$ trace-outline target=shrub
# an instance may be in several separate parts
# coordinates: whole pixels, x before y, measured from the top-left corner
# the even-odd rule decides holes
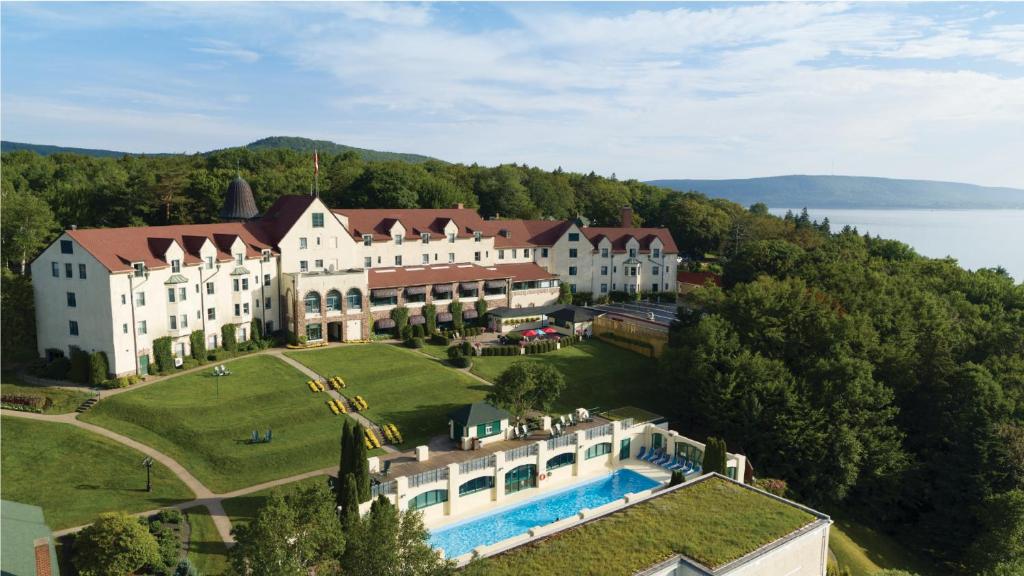
[[[400,339],[405,340],[409,340],[412,336],[412,330],[409,325],[405,325],[398,329],[396,331]]]
[[[56,358],[47,365],[45,367],[42,372],[43,377],[58,380],[63,380],[67,378],[72,364],[68,358],[61,356]]]
[[[430,341],[432,344],[446,346],[450,345],[450,339],[446,336],[442,334],[435,334],[431,337]]]
[[[425,326],[426,334],[434,334],[436,331],[436,309],[435,305],[431,303],[432,304],[425,304],[422,308],[422,314],[425,319]]]
[[[201,330],[195,330],[189,335],[190,342],[191,354],[192,358],[201,361],[205,360],[207,354],[205,340],[205,333]]]
[[[787,491],[788,486],[786,481],[782,479],[770,478],[759,478],[754,481],[754,486],[769,493],[780,497],[784,497]]]
[[[452,365],[458,368],[469,368],[471,365],[471,361],[469,357],[464,356],[460,356],[452,360],[451,361]]]
[[[108,368],[107,356],[104,352],[100,351],[90,355],[90,367],[89,384],[96,386],[107,380]]]
[[[517,333],[511,333],[506,336],[506,341],[513,343],[517,343],[523,340],[525,338],[521,334]]]
[[[475,302],[474,306],[478,316],[477,322],[483,322],[488,310],[488,306],[486,301],[482,296]]]
[[[684,479],[684,476],[681,470],[673,470],[671,476],[669,486],[677,485],[682,483]]]
[[[453,321],[452,320],[454,330],[461,333],[464,325],[462,316],[463,308],[461,302],[457,300],[454,301],[449,304],[449,311],[452,315]]]
[[[453,345],[447,349],[447,355],[449,360],[453,361],[458,358],[463,356],[462,348],[458,345]]]
[[[405,341],[406,346],[410,348],[417,349],[424,347],[424,342],[422,338],[418,337],[412,337]]]
[[[260,340],[264,337],[264,330],[263,322],[261,318],[253,318],[250,323],[251,330],[253,339]]]
[[[222,343],[224,349],[232,352],[237,351],[238,344],[236,336],[236,326],[233,324],[226,324],[221,327],[221,332],[223,344]]]
[[[469,356],[473,354],[473,348],[472,344],[468,341],[464,341],[460,344],[462,355]]]
[[[79,348],[74,348],[71,352],[70,368],[66,376],[72,381],[83,384],[89,382],[90,372],[90,361],[89,354]]]
[[[588,305],[594,302],[594,297],[592,292],[577,292],[572,295],[571,303],[580,306],[584,305]]]
[[[415,338],[422,338],[424,335],[423,325],[418,324],[413,326],[412,327],[412,336]]]
[[[173,363],[172,346],[170,337],[162,337],[153,340],[153,352],[156,365],[159,372],[169,371],[174,367]]]

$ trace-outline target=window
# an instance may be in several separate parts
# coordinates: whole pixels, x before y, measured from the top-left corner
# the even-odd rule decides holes
[[[585,459],[590,459],[611,453],[612,449],[611,443],[600,443],[587,449],[585,453]]]
[[[526,248],[525,250],[524,248],[524,256],[525,258],[529,258],[530,256],[530,249]]]
[[[549,249],[547,248],[543,248],[542,250],[542,254],[541,254],[543,258],[547,258],[549,254]]]
[[[630,248],[629,251],[629,257],[634,258],[637,256],[637,250],[634,248]]]
[[[579,240],[579,233],[569,233],[568,236],[568,241],[573,242],[578,242]]]
[[[417,510],[441,503],[447,502],[448,498],[448,490],[433,490],[422,493],[411,499],[408,504],[408,510]]]
[[[569,285],[570,289],[570,291],[573,295],[574,294],[577,292],[577,288],[576,284],[571,284]]]
[[[316,228],[320,228],[324,227],[324,214],[319,212],[313,212],[312,215],[312,227]]]
[[[207,309],[207,319],[210,320],[215,320],[216,318],[216,309],[212,307]]]
[[[180,287],[179,290],[179,300],[183,302],[187,300],[187,289],[184,287]]]
[[[652,275],[659,275],[659,266],[656,265],[652,267]]]
[[[346,294],[346,301],[348,309],[353,310],[361,310],[362,300],[361,290],[354,288],[350,288]]]
[[[270,297],[266,297],[265,300],[264,304],[264,308],[268,310],[272,308],[272,298]]]
[[[67,307],[76,307],[76,294],[73,292],[67,292],[66,296],[67,302]]]
[[[565,466],[572,465],[575,461],[575,452],[569,452],[547,459],[546,468],[549,471]]]
[[[477,251],[474,254],[474,260],[478,262],[481,261],[481,252]]]
[[[323,267],[323,261],[322,259],[319,259],[315,260],[315,268],[320,269],[324,268]]]
[[[569,249],[569,257],[572,258],[577,258],[578,256],[578,249],[574,248],[570,248],[572,249]]]
[[[271,251],[269,250],[264,250],[260,253],[262,254],[262,261],[265,262],[269,262],[271,258]]]
[[[482,233],[480,232],[474,232],[474,241],[477,242],[481,242],[482,237]]]
[[[421,233],[421,239],[422,243],[426,244],[429,243],[430,239],[430,234],[428,233]]]
[[[656,282],[652,284],[652,292],[658,292],[659,286],[660,285]]]
[[[207,256],[205,259],[205,268],[209,270],[209,269],[213,269],[214,265],[214,260],[212,256]]]
[[[69,322],[69,334],[72,336],[79,336],[79,331],[78,322],[73,320]]]
[[[369,257],[364,257],[364,268],[371,268],[372,266],[372,257],[367,256]]]
[[[327,293],[326,298],[326,307],[327,311],[341,311],[341,297],[340,293],[336,290],[332,290]]]
[[[402,266],[402,256],[397,254],[394,258],[394,262],[395,266]]]
[[[135,302],[136,306],[141,307],[146,305],[145,293],[144,292],[136,292]]]
[[[603,275],[608,275],[608,266],[601,266],[600,270],[600,274]]]
[[[85,264],[79,264],[78,268],[79,270],[79,278],[82,279],[86,279],[87,277],[87,269]]]
[[[577,267],[573,266],[570,266],[569,269],[569,275],[572,276],[576,276],[577,274]]]
[[[600,285],[600,289],[601,293],[607,293],[608,291],[608,285],[607,283],[603,283]]]
[[[170,330],[177,330],[177,320],[176,316],[173,315],[169,317],[169,326]]]
[[[660,256],[660,252],[661,252],[659,248],[653,248],[652,251],[652,256],[655,258],[659,258]]]
[[[126,296],[125,294],[121,294],[121,304],[124,305],[126,304]]]
[[[271,275],[269,274],[264,274],[263,282],[264,286],[270,286],[271,284]]]
[[[52,276],[55,277],[59,277],[60,275],[60,270],[58,262],[52,262],[51,264]]]
[[[145,264],[141,262],[133,263],[134,277],[139,278],[145,276]]]
[[[363,234],[362,237],[364,246],[371,246],[372,244],[372,235],[368,234]]]
[[[500,420],[496,420],[494,421],[477,425],[477,438],[484,438],[496,435],[500,433]]]
[[[468,481],[460,485],[459,490],[459,495],[463,496],[474,493],[493,488],[494,484],[494,476],[482,476]]]
[[[241,309],[240,304],[234,304],[234,316],[240,316],[241,314]]]
[[[400,234],[398,234],[394,236],[394,243],[397,245],[402,245],[404,240],[404,236]]]
[[[305,237],[300,237],[299,240],[299,250],[303,250],[308,248],[308,239]]]
[[[183,330],[184,329],[188,327],[188,317],[185,313],[180,316],[180,326]]]
[[[215,286],[214,282],[207,282],[206,285],[206,294],[211,295],[215,293]]]
[[[249,289],[249,281],[247,277],[241,279],[242,286],[242,290],[244,291]]]
[[[448,239],[449,243],[455,243],[456,239],[456,234],[454,233],[449,233],[448,235]]]
[[[244,254],[242,253],[237,253],[235,256],[235,260],[236,264],[240,266],[243,264],[244,260]]]
[[[72,278],[73,276],[73,267],[71,263],[65,263],[65,277],[68,278]]]
[[[168,302],[172,303],[176,301],[175,294],[176,296],[175,289],[173,288],[168,288],[167,290],[168,298]]]
[[[176,259],[175,259],[171,261],[171,265],[172,273],[180,273],[181,266],[180,265],[180,260]]]
[[[127,323],[123,323],[122,326],[122,330],[124,334],[127,334],[128,332],[128,325]]]
[[[503,260],[504,258],[504,250],[498,250],[498,258],[499,260]]]
[[[147,324],[145,320],[137,322],[137,335],[143,335],[147,334]]]
[[[233,291],[237,292],[240,291],[240,283],[238,278],[234,278],[232,282],[233,282]]]
[[[73,254],[73,244],[71,240],[60,240],[61,254]]]
[[[429,262],[429,254],[422,254],[421,260],[422,264],[428,264]]]
[[[319,314],[320,312],[321,298],[318,292],[308,292],[304,298],[305,312],[307,314]]]
[[[243,303],[243,314],[245,315],[249,315],[250,313],[250,305],[247,301],[246,303]]]
[[[455,254],[454,252],[450,252],[448,255],[448,262],[450,263],[454,263],[455,261]]]
[[[303,260],[299,262],[300,266],[300,272],[308,272],[308,262],[309,261]]]
[[[307,340],[311,341],[315,341],[322,340],[322,330],[320,324],[309,324],[306,328]]]

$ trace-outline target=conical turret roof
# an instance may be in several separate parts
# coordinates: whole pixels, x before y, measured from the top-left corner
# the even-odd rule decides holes
[[[219,213],[221,219],[227,221],[241,221],[254,219],[259,215],[251,188],[247,181],[238,175],[229,185],[224,199],[224,203]]]

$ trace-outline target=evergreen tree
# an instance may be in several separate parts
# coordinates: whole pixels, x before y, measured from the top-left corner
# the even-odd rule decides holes
[[[357,423],[353,431],[354,453],[354,460],[352,466],[352,472],[355,476],[359,497],[358,502],[365,502],[369,500],[371,496],[368,457],[366,443],[364,440],[365,434],[362,425]]]
[[[344,418],[340,439],[339,458],[339,467],[335,483],[336,499],[336,505],[344,509],[347,504],[345,500],[346,496],[343,485],[343,481],[347,474],[351,472],[352,467],[351,464],[353,449],[351,438],[352,436],[351,426],[348,418]]]
[[[344,494],[344,504],[341,512],[343,525],[346,531],[350,530],[359,521],[359,505],[360,501],[358,489],[358,483],[353,473],[349,473],[345,475],[341,490]]]

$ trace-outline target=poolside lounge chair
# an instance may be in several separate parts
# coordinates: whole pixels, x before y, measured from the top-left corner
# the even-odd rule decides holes
[[[646,448],[645,446],[641,446],[639,451],[636,457],[638,460],[642,460],[644,457],[646,453]]]
[[[685,468],[687,464],[685,458],[677,457],[675,461],[669,468],[674,471],[675,470],[681,470]]]
[[[666,452],[664,452],[662,456],[663,457],[658,458],[654,463],[659,466],[663,466],[671,459],[670,455]]]
[[[657,459],[661,457],[665,450],[660,449],[651,452],[646,459],[649,462],[653,462]]]

